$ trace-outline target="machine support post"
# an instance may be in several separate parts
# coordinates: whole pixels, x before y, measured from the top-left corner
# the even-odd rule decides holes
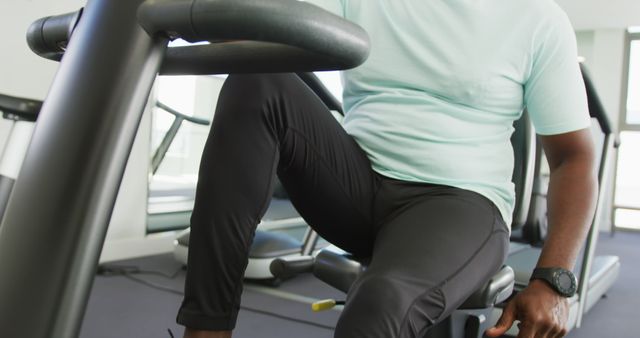
[[[163,37],[151,37],[138,25],[137,10],[143,0],[114,1],[110,0],[89,0],[79,24],[74,32],[42,110],[21,171],[17,180],[0,229],[0,336],[30,338],[63,337],[77,337],[118,190],[148,95],[163,59],[167,43]]]
[[[605,135],[598,175],[598,195],[596,209],[590,229],[588,233],[583,254],[583,261],[579,277],[577,293],[579,297],[577,316],[575,328],[580,328],[584,314],[587,301],[589,286],[589,281],[591,273],[591,268],[595,255],[595,249],[597,242],[600,228],[598,228],[599,222],[602,218],[603,211],[605,207],[605,200],[604,195],[607,190],[605,183],[610,174],[611,166],[609,157],[611,151],[614,147],[614,137],[611,133]]]

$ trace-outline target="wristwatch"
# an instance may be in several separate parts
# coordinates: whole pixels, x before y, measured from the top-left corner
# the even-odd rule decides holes
[[[571,271],[561,268],[554,267],[556,268],[535,268],[531,276],[530,280],[539,279],[546,281],[552,288],[562,296],[568,298],[574,296],[577,290],[577,281],[575,275]]]

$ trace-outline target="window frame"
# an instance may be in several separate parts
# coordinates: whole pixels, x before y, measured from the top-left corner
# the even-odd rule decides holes
[[[640,131],[640,123],[632,124],[628,123],[627,116],[628,112],[627,108],[629,84],[629,78],[631,55],[631,44],[635,41],[640,41],[640,32],[631,32],[627,31],[625,41],[625,47],[623,65],[623,75],[621,106],[621,113],[619,121],[619,131]]]
[[[640,30],[627,29],[625,36],[625,40],[623,58],[623,75],[621,91],[621,97],[620,114],[617,134],[625,131],[640,132],[640,123],[634,124],[630,124],[627,119],[628,109],[627,110],[629,84],[631,53],[631,44],[635,41],[640,41]],[[614,162],[613,195],[613,204],[611,212],[611,223],[613,231],[623,231],[640,232],[640,229],[623,227],[616,224],[616,215],[618,210],[628,210],[640,212],[640,206],[623,205],[616,203],[615,199],[617,187],[618,176],[617,170],[619,158],[616,150]]]

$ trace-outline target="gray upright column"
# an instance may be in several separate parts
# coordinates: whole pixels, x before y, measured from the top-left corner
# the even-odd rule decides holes
[[[77,336],[118,189],[146,100],[164,53],[167,42],[163,39],[151,39],[139,26],[136,19],[137,9],[142,0],[89,0],[81,21],[72,38],[43,108],[29,149],[0,229],[0,337],[40,338],[51,337],[69,338]]]

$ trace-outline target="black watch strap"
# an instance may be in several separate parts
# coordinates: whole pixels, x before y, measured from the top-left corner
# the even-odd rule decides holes
[[[563,268],[553,267],[548,268],[535,268],[532,274],[530,280],[539,279],[546,281],[552,288],[562,296],[568,298],[574,296],[577,290],[577,281],[575,275],[570,271]]]

